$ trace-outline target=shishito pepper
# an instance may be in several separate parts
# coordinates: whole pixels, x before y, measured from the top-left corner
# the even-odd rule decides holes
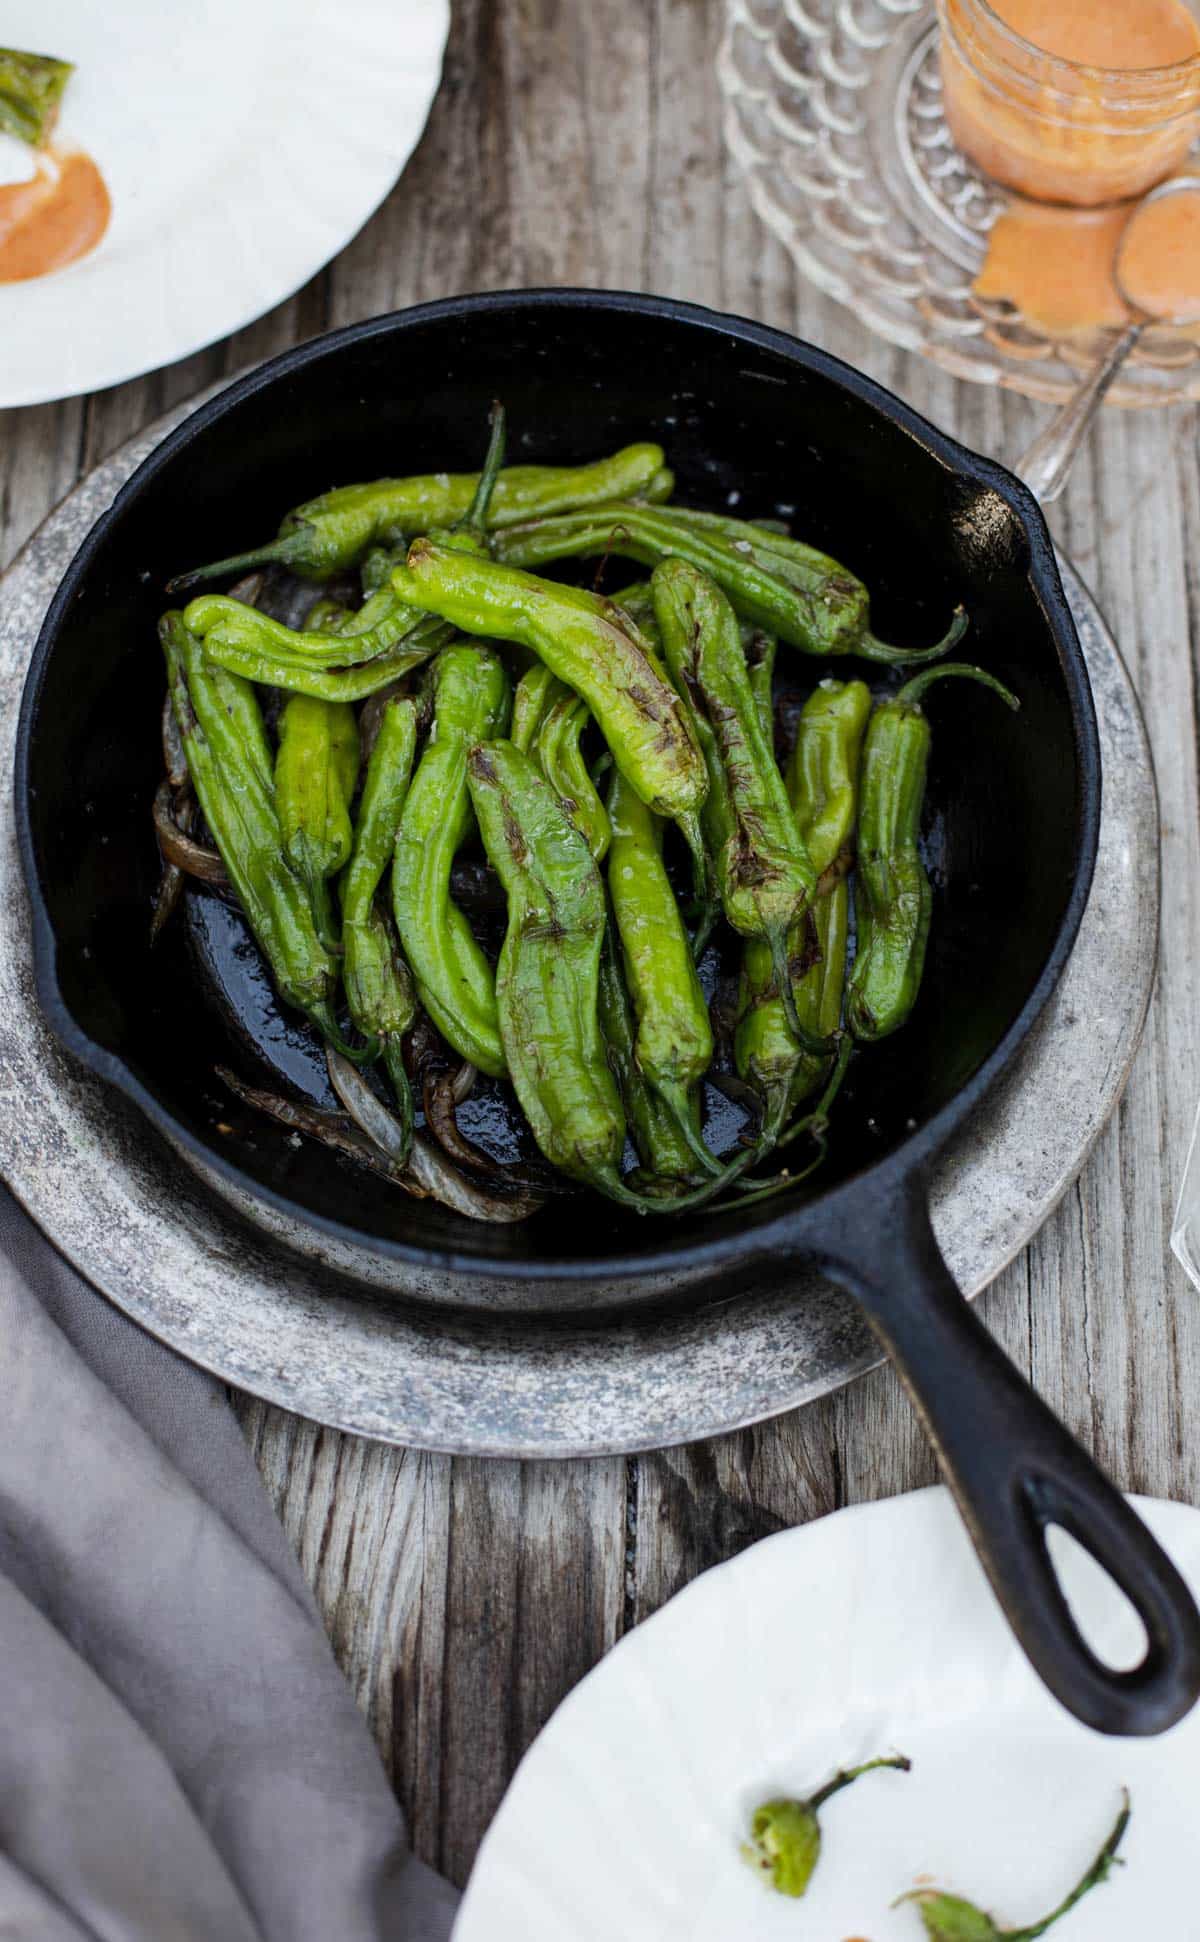
[[[586,702],[566,689],[553,698],[537,733],[536,754],[542,773],[587,841],[594,859],[599,863],[608,851],[612,834],[609,815],[592,779],[580,742],[591,717]]]
[[[332,629],[292,629],[254,607],[226,595],[202,594],[190,601],[183,614],[189,629],[204,641],[209,658],[237,673],[257,662],[290,665],[302,670],[325,672],[359,668],[412,641],[412,636],[427,637],[433,632],[426,616],[406,606],[389,586],[371,596],[355,614],[338,620]]]
[[[817,1812],[828,1800],[868,1772],[886,1768],[908,1773],[912,1764],[904,1755],[877,1758],[835,1775],[833,1779],[811,1796],[801,1799],[782,1797],[766,1801],[752,1816],[750,1841],[742,1846],[743,1857],[767,1878],[774,1890],[796,1899],[805,1895],[820,1857],[822,1836]]]
[[[705,767],[680,699],[665,676],[652,649],[622,609],[596,595],[472,557],[427,540],[417,540],[409,550],[406,566],[393,574],[393,585],[404,601],[445,618],[466,633],[523,644],[588,705],[612,751],[615,763],[648,807],[679,823],[695,855],[702,848],[696,815],[708,788]]]
[[[341,1043],[331,1008],[337,974],[335,958],[319,937],[306,889],[287,864],[275,802],[271,756],[257,701],[249,684],[212,666],[176,611],[163,616],[158,630],[166,658],[172,703],[183,740],[192,785],[245,916],[267,960],[281,997],[308,1014],[331,1041]]]
[[[554,702],[571,692],[540,660],[526,670],[517,683],[513,699],[510,739],[524,754],[535,751],[540,728]]]
[[[457,524],[468,511],[479,486],[479,474],[437,473],[334,488],[288,513],[274,541],[176,577],[168,589],[175,592],[199,581],[271,563],[281,564],[301,577],[320,581],[357,565],[372,547]],[[662,448],[656,444],[633,444],[602,460],[583,466],[524,465],[508,468],[499,474],[489,512],[490,527],[639,493],[651,486],[657,494],[670,491],[670,474],[664,474]]]
[[[916,1903],[929,1942],[1036,1942],[1093,1889],[1107,1880],[1114,1866],[1122,1865],[1117,1852],[1132,1815],[1127,1792],[1118,1819],[1090,1867],[1059,1905],[1047,1915],[1029,1925],[1011,1928],[1000,1926],[991,1916],[966,1899],[934,1889],[920,1888],[900,1897],[897,1906],[909,1901]]]
[[[484,845],[508,897],[509,921],[495,977],[501,1034],[510,1077],[541,1152],[560,1170],[627,1204],[641,1205],[619,1177],[626,1128],[621,1102],[598,1026],[598,989],[606,920],[603,887],[588,847],[530,758],[505,740],[477,744],[469,758],[469,785]]]
[[[0,49],[0,129],[35,147],[44,147],[53,131],[63,93],[74,68],[72,63],[53,57],[11,49]]]
[[[813,960],[794,983],[795,1001],[803,1026],[814,1039],[831,1041],[840,1026],[849,919],[848,865],[857,812],[857,789],[863,739],[871,707],[871,695],[864,683],[825,681],[813,692],[802,711],[787,780],[789,798],[819,881],[809,925],[803,925],[788,943],[793,964]],[[753,1084],[763,1100],[766,1125],[781,1128],[789,1112],[816,1089],[827,1072],[830,1061],[807,1052],[794,1035],[775,986],[770,953],[759,940],[747,941],[734,1052],[738,1074]]]
[[[712,579],[682,559],[668,559],[654,569],[652,585],[664,656],[681,694],[685,695],[709,766],[709,792],[706,833],[716,848],[717,883],[726,919],[743,937],[762,937],[770,949],[778,990],[794,1035],[803,1042],[807,1036],[795,1011],[788,943],[815,890],[817,876],[799,831],[748,674],[738,621],[730,604]]]
[[[955,663],[924,671],[876,709],[867,728],[862,769],[856,885],[857,950],[847,998],[847,1023],[856,1040],[875,1041],[891,1034],[906,1022],[915,1003],[922,976],[932,908],[932,890],[918,846],[932,731],[921,705],[926,690],[941,678],[966,678],[991,688],[1014,711],[1021,704],[993,675],[968,664]]]
[[[697,1089],[713,1058],[713,1035],[690,944],[663,861],[661,825],[617,770],[609,790],[608,813],[612,834],[607,873],[609,894],[623,956],[626,981],[637,1020],[635,1055],[638,1071],[669,1109],[694,1161],[706,1172],[719,1173],[721,1164],[710,1154],[700,1134]]]
[[[749,523],[717,515],[678,514],[675,508],[629,502],[541,518],[509,526],[491,542],[496,559],[528,570],[562,558],[619,555],[651,566],[670,558],[682,559],[717,582],[740,616],[803,651],[823,658],[846,653],[885,663],[918,663],[942,656],[960,639],[968,623],[960,608],[944,638],[929,649],[909,651],[882,642],[871,632],[869,596],[865,585],[838,562],[798,542]]]
[[[403,949],[416,979],[420,998],[444,1038],[469,1062],[495,1078],[505,1073],[492,968],[450,892],[450,875],[456,853],[474,826],[467,776],[467,756],[473,744],[500,736],[508,722],[509,682],[498,657],[485,647],[461,643],[444,650],[433,666],[431,678],[432,726],[400,818],[393,873],[393,907]]]
[[[280,714],[274,776],[276,806],[285,857],[308,890],[319,934],[330,948],[336,948],[338,934],[329,884],[349,860],[353,839],[350,807],[357,781],[360,753],[357,722],[352,708],[343,703],[332,703],[294,694]]]
[[[400,953],[390,917],[382,907],[378,893],[392,862],[398,828],[410,780],[416,740],[416,707],[409,699],[393,699],[384,708],[366,769],[350,858],[341,878],[343,978],[349,1013],[362,1034],[377,1041],[395,1095],[404,1141],[412,1143],[413,1105],[401,1044],[415,1018],[416,998],[411,974]]]
[[[685,1139],[676,1116],[647,1082],[636,1059],[637,1026],[620,959],[620,945],[610,921],[601,956],[598,1001],[599,1023],[611,1066],[618,1083],[628,1125],[641,1163],[653,1180],[676,1187],[691,1181],[696,1172],[690,1139]],[[697,1111],[693,1128],[699,1134],[699,1115]]]

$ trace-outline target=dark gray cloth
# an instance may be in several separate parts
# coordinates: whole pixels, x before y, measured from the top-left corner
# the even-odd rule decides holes
[[[4,1420],[0,1446],[0,1936],[55,1942],[446,1942],[457,1897],[448,1885],[408,1854],[400,1815],[370,1737],[332,1658],[313,1603],[219,1386],[143,1333],[82,1282],[0,1188],[0,1359]]]

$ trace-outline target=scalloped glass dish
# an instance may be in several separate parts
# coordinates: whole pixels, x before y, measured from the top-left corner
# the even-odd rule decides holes
[[[1106,333],[1056,339],[1030,326],[1011,303],[976,300],[971,290],[1004,197],[954,145],[943,114],[935,15],[927,0],[730,0],[718,69],[725,100],[725,137],[746,176],[753,207],[786,246],[802,274],[891,342],[926,355],[957,376],[1005,387],[1047,402],[1063,402],[1095,358]],[[1164,328],[1148,331],[1109,395],[1110,403],[1133,407],[1200,400],[1200,341]]]

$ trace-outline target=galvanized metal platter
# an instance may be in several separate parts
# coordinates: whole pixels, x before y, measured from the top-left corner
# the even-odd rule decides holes
[[[31,972],[28,915],[8,799],[0,811],[0,1173],[45,1232],[96,1288],[154,1335],[232,1384],[306,1416],[371,1437],[443,1451],[542,1458],[639,1450],[713,1435],[801,1405],[848,1383],[881,1359],[853,1304],[809,1267],[781,1258],[773,1285],[698,1310],[608,1324],[494,1314],[466,1320],[438,1311],[434,1281],[381,1268],[364,1249],[336,1253],[309,1229],[285,1226],[252,1201],[224,1202],[116,1095],[77,1066],[54,1041],[37,1008]],[[1115,644],[1083,583],[1064,570],[1096,697],[1104,767],[1104,812],[1098,865],[1088,910],[1066,974],[1021,1059],[938,1171],[932,1199],[935,1231],[959,1284],[976,1295],[1029,1240],[1077,1175],[1122,1092],[1141,1033],[1155,971],[1159,897],[1158,809],[1152,763],[1135,696]],[[190,406],[131,442],[81,484],[49,518],[5,576],[0,618],[0,758],[10,772],[24,670],[48,603],[75,549],[133,470]]]

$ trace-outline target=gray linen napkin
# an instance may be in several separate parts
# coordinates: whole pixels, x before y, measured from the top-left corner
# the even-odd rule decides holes
[[[0,1899],[0,1936],[66,1942],[446,1942],[454,1915],[455,1891],[409,1855],[398,1810],[372,1743],[329,1651],[315,1608],[219,1386],[140,1331],[82,1282],[0,1187]]]

